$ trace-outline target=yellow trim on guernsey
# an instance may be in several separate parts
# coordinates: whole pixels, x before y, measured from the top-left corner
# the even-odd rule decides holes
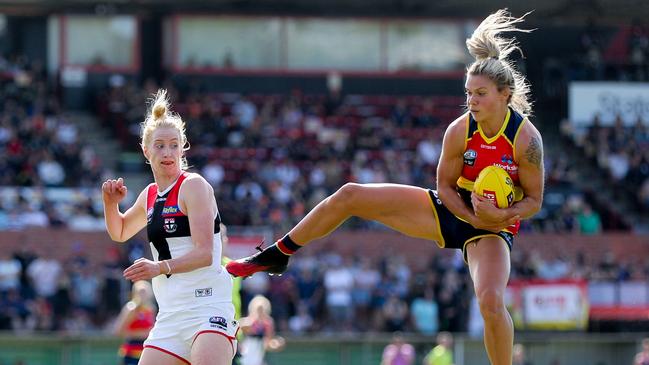
[[[486,137],[480,125],[480,123],[477,123],[477,128],[483,139],[486,143],[490,144],[496,140],[499,136],[503,135],[504,132],[510,120],[511,114],[511,109],[508,108],[508,111],[504,121],[500,129],[497,134],[490,138]]]
[[[508,244],[507,243],[502,237],[497,234],[493,233],[489,234],[487,234],[475,236],[465,241],[462,249],[464,261],[467,265],[468,263],[468,254],[466,250],[466,246],[470,243],[480,239],[486,237],[494,236],[500,238],[503,243],[509,248]]]
[[[429,198],[432,209],[435,219],[437,227],[438,237],[439,235],[437,242],[436,240],[437,245],[441,248],[445,248],[445,242],[444,238],[442,234],[440,220],[437,211],[436,207],[432,199],[434,198],[430,195],[432,194],[427,191],[426,192]]]
[[[468,179],[463,176],[460,176],[456,182],[457,186],[468,191],[473,191],[474,185],[474,181],[472,181]]]

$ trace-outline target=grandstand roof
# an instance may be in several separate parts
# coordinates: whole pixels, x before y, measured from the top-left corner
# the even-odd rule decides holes
[[[632,19],[649,18],[649,8],[645,0],[529,0],[524,2],[511,0],[434,0],[286,0],[190,0],[181,2],[172,0],[0,0],[0,12],[11,15],[24,15],[74,11],[107,13],[141,11],[172,12],[212,11],[236,13],[332,15],[386,16],[469,17],[481,18],[498,8],[507,7],[515,14],[521,14],[534,9],[536,18],[564,22],[581,22],[591,19],[614,22],[628,22]]]

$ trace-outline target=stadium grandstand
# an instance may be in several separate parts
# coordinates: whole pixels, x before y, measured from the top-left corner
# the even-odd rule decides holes
[[[516,329],[515,342],[525,345],[529,365],[631,365],[649,331],[649,5],[642,1],[622,0],[491,1],[357,0],[171,1],[167,0],[0,0],[0,365],[117,365],[120,339],[111,331],[123,305],[128,301],[132,285],[121,274],[135,259],[151,256],[145,231],[121,245],[110,240],[104,224],[101,185],[107,178],[123,177],[129,188],[125,208],[153,178],[140,148],[140,125],[146,113],[147,99],[160,88],[167,88],[174,109],[187,124],[189,170],[199,172],[212,186],[223,222],[229,227],[228,255],[235,258],[252,254],[260,241],[272,242],[290,229],[320,201],[346,183],[399,183],[434,188],[442,138],[448,125],[465,110],[464,76],[471,59],[463,43],[480,21],[495,10],[506,7],[517,17],[533,10],[524,24],[534,32],[516,34],[524,53],[512,56],[531,84],[534,113],[531,120],[544,135],[546,182],[542,211],[523,223],[511,254],[512,270],[506,298]],[[242,282],[242,309],[258,294],[270,299],[277,333],[287,340],[283,351],[265,354],[267,365],[379,365],[384,348],[396,332],[415,347],[417,365],[435,345],[437,332],[452,332],[454,365],[489,365],[482,341],[482,323],[468,270],[460,253],[439,249],[434,243],[402,236],[374,222],[351,219],[332,235],[298,252],[284,276],[257,274]]]

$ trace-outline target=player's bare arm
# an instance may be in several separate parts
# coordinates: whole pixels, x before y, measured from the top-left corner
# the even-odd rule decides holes
[[[474,215],[462,200],[456,189],[457,181],[461,174],[463,166],[463,157],[465,142],[467,114],[464,114],[451,123],[445,132],[443,139],[442,151],[437,169],[437,188],[439,196],[445,206],[456,216],[468,222],[472,222]]]
[[[516,156],[519,167],[519,181],[525,197],[506,210],[514,212],[524,219],[534,216],[541,208],[543,198],[544,180],[543,143],[540,132],[529,122],[524,125],[516,142]]]
[[[173,272],[188,272],[203,267],[211,265],[214,259],[220,260],[220,258],[212,258],[214,234],[214,220],[217,210],[213,190],[207,181],[199,175],[192,174],[184,181],[180,191],[180,206],[187,216],[188,216],[192,240],[194,244],[194,249],[185,255],[174,259],[170,262]]]
[[[117,180],[108,180],[102,184],[102,191],[104,203],[104,214],[107,231],[112,240],[119,242],[125,242],[146,226],[147,221],[146,212],[146,196],[145,189],[139,195],[135,203],[124,213],[120,213],[118,204],[126,194],[126,188],[121,178]]]

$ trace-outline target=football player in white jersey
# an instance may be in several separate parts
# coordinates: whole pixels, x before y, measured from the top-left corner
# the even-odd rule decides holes
[[[151,279],[159,310],[154,327],[147,338],[139,364],[144,365],[216,364],[221,365],[230,364],[235,352],[238,327],[232,302],[232,279],[221,265],[220,218],[212,187],[202,176],[185,171],[187,166],[184,154],[188,146],[184,123],[179,115],[170,111],[166,91],[159,90],[142,126],[141,145],[144,155],[152,170],[155,181],[140,193],[135,203],[123,214],[118,205],[126,195],[127,189],[122,178],[105,181],[102,186],[105,220],[108,233],[114,241],[125,242],[146,226],[154,260],[140,258],[124,271],[125,278],[134,281]]]

